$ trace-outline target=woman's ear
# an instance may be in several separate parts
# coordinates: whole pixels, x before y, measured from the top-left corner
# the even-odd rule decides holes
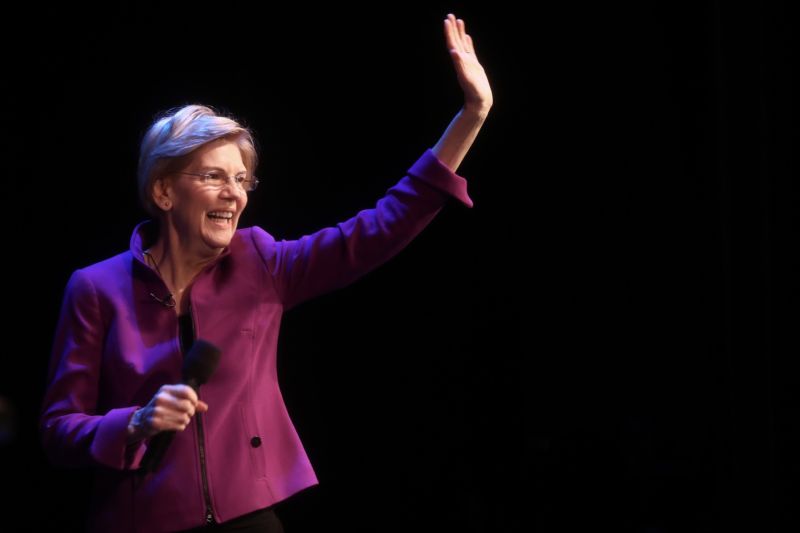
[[[172,202],[171,198],[172,194],[172,190],[171,185],[166,178],[157,178],[153,183],[153,187],[151,193],[153,202],[156,206],[164,211],[169,211],[172,207]]]

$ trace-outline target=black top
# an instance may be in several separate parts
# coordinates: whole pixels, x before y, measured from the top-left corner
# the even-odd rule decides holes
[[[194,340],[194,331],[191,313],[187,313],[179,316],[179,326],[181,350],[184,355],[188,352],[192,345]]]

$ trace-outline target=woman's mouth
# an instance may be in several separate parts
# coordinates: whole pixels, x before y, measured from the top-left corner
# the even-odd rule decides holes
[[[207,217],[216,225],[220,227],[231,227],[233,217],[233,213],[228,211],[212,211],[207,214]]]

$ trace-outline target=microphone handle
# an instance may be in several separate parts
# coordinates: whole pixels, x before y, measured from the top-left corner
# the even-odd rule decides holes
[[[152,472],[157,468],[170,444],[177,432],[173,430],[161,432],[152,437],[147,446],[147,449],[140,465],[145,471]]]

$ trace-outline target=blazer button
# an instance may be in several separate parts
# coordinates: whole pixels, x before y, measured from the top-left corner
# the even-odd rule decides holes
[[[260,446],[261,444],[261,438],[256,436],[251,439],[250,443],[253,448],[256,448]]]

